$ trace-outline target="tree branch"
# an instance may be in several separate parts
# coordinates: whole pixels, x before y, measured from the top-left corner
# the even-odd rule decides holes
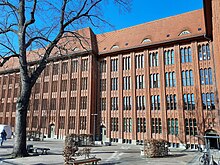
[[[61,9],[61,13],[60,24],[60,30],[63,30],[63,28],[65,17],[65,11],[67,3],[67,0],[63,0],[63,4]]]
[[[34,41],[39,40],[43,40],[47,42],[52,42],[47,38],[39,36],[35,36],[37,37],[30,38],[29,40],[25,45],[26,48],[28,48]]]
[[[0,28],[0,34],[5,34],[9,32],[15,32],[13,33],[17,34],[17,30],[11,28],[16,25],[18,24],[11,24],[10,26],[5,28],[5,29]]]
[[[31,15],[31,19],[25,23],[24,27],[27,28],[27,27],[35,22],[35,14],[37,2],[37,0],[34,0],[33,9],[32,7]]]
[[[88,10],[86,10],[83,14],[82,12],[84,9],[86,5],[84,2],[84,4],[80,11],[77,13],[77,15],[65,23],[63,27],[65,28],[74,21],[81,18],[82,17],[87,16],[92,9],[98,4],[103,1],[101,0],[99,0],[97,1],[88,8]]]
[[[12,58],[17,57],[18,59],[19,55],[17,54],[13,54],[15,55],[12,55],[4,57],[0,55],[0,59],[1,58],[4,60],[0,61],[0,67],[2,67],[6,62]]]
[[[18,11],[18,9],[16,7],[6,0],[2,0],[2,3],[0,3],[0,6],[6,6],[10,7],[13,11],[16,10],[14,11]]]
[[[4,44],[0,42],[0,46],[1,45],[7,49],[11,52],[13,53],[11,54],[17,54],[18,55],[14,50],[5,44]]]

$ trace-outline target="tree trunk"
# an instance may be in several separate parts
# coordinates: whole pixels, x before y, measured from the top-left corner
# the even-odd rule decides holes
[[[16,109],[16,116],[15,133],[14,146],[12,156],[15,157],[23,157],[28,156],[28,155],[26,147],[26,123],[27,111],[29,103],[30,96],[31,90],[30,84],[23,82],[22,85],[21,89],[21,93],[20,97],[17,102]]]

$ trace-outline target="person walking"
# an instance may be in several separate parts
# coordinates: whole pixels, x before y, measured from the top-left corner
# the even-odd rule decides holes
[[[1,133],[1,147],[3,145],[3,141],[6,140],[7,134],[5,130],[3,128],[3,131]]]

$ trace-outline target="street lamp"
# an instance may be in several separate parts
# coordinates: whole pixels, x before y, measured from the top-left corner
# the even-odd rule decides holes
[[[95,132],[96,134],[95,129],[95,116],[99,115],[97,114],[91,114],[91,117],[92,115],[94,119],[93,124],[93,135],[94,145],[95,143]]]

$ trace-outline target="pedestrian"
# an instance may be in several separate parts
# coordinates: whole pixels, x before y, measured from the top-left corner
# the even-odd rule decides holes
[[[5,130],[3,128],[3,131],[1,133],[1,146],[2,146],[4,139],[6,141],[7,134]]]

